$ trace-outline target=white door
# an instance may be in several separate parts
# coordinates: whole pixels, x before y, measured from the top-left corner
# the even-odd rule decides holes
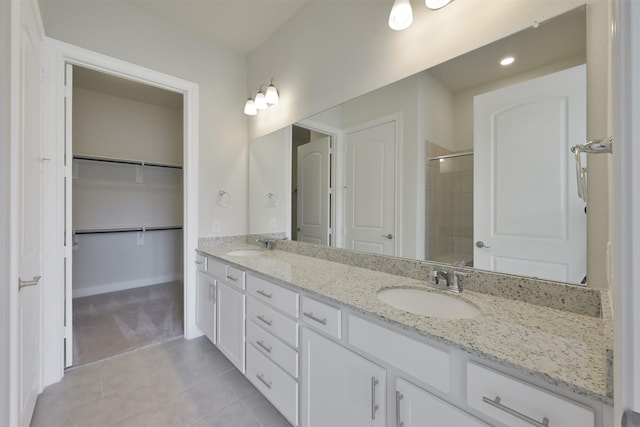
[[[386,426],[386,370],[338,344],[303,327],[302,334],[302,424],[306,427],[353,427]]]
[[[245,373],[245,329],[244,325],[245,317],[245,295],[223,282],[218,281],[217,284],[217,345],[221,352],[243,373]]]
[[[197,271],[196,280],[197,288],[196,321],[197,325],[208,338],[211,342],[216,343],[215,327],[216,325],[216,280],[201,271]]]
[[[366,252],[389,255],[396,255],[395,198],[395,181],[396,121],[389,122],[347,133],[346,140],[345,185],[345,248]]]
[[[36,5],[32,2],[11,2],[17,13],[11,15],[19,20],[12,20],[12,60],[16,61],[17,75],[11,75],[15,91],[12,98],[12,155],[14,162],[16,182],[12,190],[12,200],[17,201],[17,208],[11,222],[17,236],[18,272],[18,283],[13,284],[18,293],[16,350],[11,350],[11,367],[17,371],[17,422],[19,427],[27,427],[30,423],[37,396],[40,390],[41,344],[41,324],[42,260],[42,170],[43,165],[42,152],[42,84],[41,80],[43,36]]]
[[[407,427],[486,427],[487,425],[461,410],[402,379],[398,378],[396,381],[396,392],[395,396],[396,410],[396,425]]]
[[[586,273],[586,223],[585,206],[577,195],[574,160],[569,146],[586,142],[586,66],[582,65],[477,96],[474,101],[474,267],[489,270],[580,284]]]
[[[297,213],[298,229],[297,240],[305,242],[325,245],[329,244],[330,227],[329,223],[330,213],[329,193],[330,183],[329,173],[330,163],[330,137],[328,136],[299,146],[297,150]]]
[[[64,180],[65,216],[65,233],[64,240],[65,244],[64,259],[65,312],[64,317],[65,321],[64,328],[65,352],[65,367],[70,367],[73,363],[73,308],[72,294],[73,290],[72,279],[73,264],[72,263],[73,241],[73,233],[72,214],[73,210],[72,195],[72,189],[73,181],[72,172],[73,162],[72,129],[73,75],[73,66],[70,64],[65,64],[64,122],[65,142],[65,176]]]

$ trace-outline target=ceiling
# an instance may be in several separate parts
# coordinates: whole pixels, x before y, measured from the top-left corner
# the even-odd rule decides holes
[[[125,2],[159,17],[201,37],[213,44],[244,54],[249,54],[268,38],[310,0],[122,0]]]

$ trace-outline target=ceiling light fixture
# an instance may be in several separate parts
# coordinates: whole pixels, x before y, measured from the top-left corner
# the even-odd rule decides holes
[[[515,62],[515,58],[512,56],[506,56],[500,60],[500,65],[505,66],[507,66],[512,64]]]
[[[454,0],[425,0],[425,4],[427,8],[434,10],[440,9],[444,7]]]
[[[268,85],[262,84],[259,88],[251,91],[249,98],[245,103],[244,112],[247,115],[256,115],[259,110],[264,110],[273,105],[279,103],[279,94],[277,89],[273,83],[273,78],[264,92],[262,88]],[[253,91],[257,92],[254,99],[250,96]]]
[[[391,11],[389,17],[388,23],[389,27],[395,30],[404,30],[410,26],[413,20],[413,15],[411,6],[409,0],[395,0]]]
[[[409,27],[413,21],[413,14],[410,2],[410,0],[395,0],[390,13],[388,23],[389,27],[394,30],[403,30]],[[425,0],[425,4],[427,8],[435,10],[440,9],[452,2],[454,0]]]

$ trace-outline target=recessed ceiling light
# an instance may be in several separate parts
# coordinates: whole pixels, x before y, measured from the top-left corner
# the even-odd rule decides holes
[[[506,66],[510,65],[514,63],[515,59],[513,56],[506,56],[500,60],[500,65],[505,66]]]

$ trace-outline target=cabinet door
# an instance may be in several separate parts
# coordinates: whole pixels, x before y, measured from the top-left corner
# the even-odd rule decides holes
[[[208,338],[215,344],[216,340],[216,280],[204,273],[198,270],[197,275],[197,304],[196,317],[197,325]]]
[[[466,413],[425,391],[404,380],[399,378],[396,383],[396,425],[406,427],[458,427],[462,426],[469,427],[479,427],[487,425]]]
[[[244,326],[245,316],[245,295],[228,285],[222,282],[218,282],[217,287],[217,324],[218,328],[217,335],[217,345],[221,352],[243,373],[245,373],[245,330]]]
[[[386,370],[336,343],[303,327],[302,338],[302,388],[302,403],[303,427],[344,427],[385,426],[386,410]]]

